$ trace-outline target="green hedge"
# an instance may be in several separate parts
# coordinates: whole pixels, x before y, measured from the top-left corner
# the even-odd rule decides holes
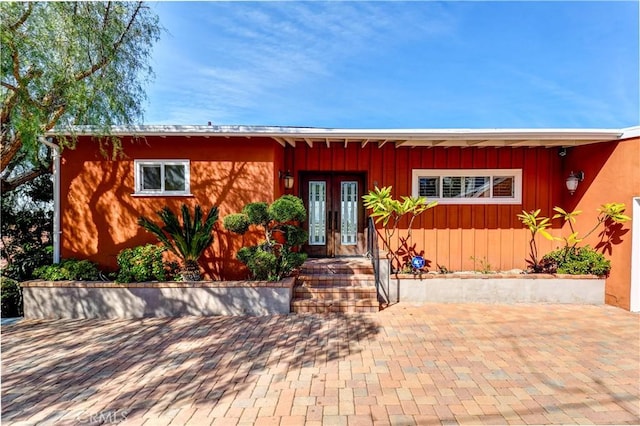
[[[164,262],[162,257],[167,248],[157,246],[152,244],[125,249],[118,254],[117,259],[119,270],[116,278],[116,282],[122,283],[158,281],[174,280],[179,270],[179,265],[175,262]]]
[[[96,264],[87,260],[66,259],[57,264],[39,267],[34,272],[34,276],[48,281],[59,281],[68,280],[77,281],[81,280],[88,281],[96,281],[101,279],[101,274]]]

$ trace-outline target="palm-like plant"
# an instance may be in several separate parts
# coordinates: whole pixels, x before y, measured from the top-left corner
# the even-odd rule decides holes
[[[195,207],[192,219],[188,206],[183,204],[181,208],[182,224],[175,213],[166,207],[156,213],[164,224],[162,227],[143,216],[138,219],[139,225],[156,236],[163,245],[182,260],[183,264],[182,277],[188,281],[197,281],[201,279],[198,261],[205,249],[210,246],[213,241],[212,229],[218,218],[218,206],[213,206],[203,220],[202,208],[197,204]]]

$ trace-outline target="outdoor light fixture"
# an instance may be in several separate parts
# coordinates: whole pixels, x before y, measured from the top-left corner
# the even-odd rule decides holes
[[[584,180],[584,173],[583,171],[579,171],[575,173],[572,171],[566,180],[566,186],[569,191],[571,195],[573,195],[577,188],[579,183],[580,182]]]
[[[294,184],[294,179],[292,175],[291,176],[290,171],[287,170],[286,172],[279,171],[279,179],[281,179],[284,181],[284,185],[285,189],[292,189]]]

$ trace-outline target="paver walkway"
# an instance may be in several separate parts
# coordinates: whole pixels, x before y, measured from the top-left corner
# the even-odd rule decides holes
[[[254,318],[226,317],[128,320],[26,321],[2,327],[2,424],[93,424],[260,425],[479,424],[509,424],[640,423],[640,316],[613,307],[532,305],[503,306],[485,305],[431,305],[420,308],[397,304],[380,313],[352,315],[295,315]]]

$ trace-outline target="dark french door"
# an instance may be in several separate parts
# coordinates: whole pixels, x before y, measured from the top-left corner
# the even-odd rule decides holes
[[[364,192],[365,177],[363,173],[330,173],[310,172],[301,174],[301,197],[304,201],[308,214],[306,226],[310,236],[304,248],[306,253],[313,257],[351,256],[364,254],[366,250],[364,209],[362,199]]]

